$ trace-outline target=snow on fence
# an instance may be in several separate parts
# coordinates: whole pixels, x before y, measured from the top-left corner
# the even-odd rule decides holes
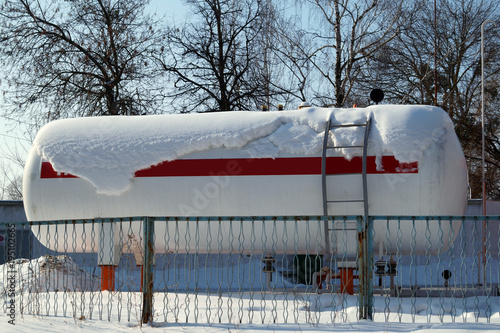
[[[0,294],[3,312],[45,316],[69,316],[77,319],[94,318],[116,321],[180,323],[336,323],[351,322],[365,317],[384,322],[489,322],[493,318],[500,319],[499,284],[500,279],[499,260],[500,239],[499,216],[426,217],[420,216],[372,216],[366,221],[361,217],[304,216],[300,217],[230,217],[178,218],[160,217],[12,223],[0,223],[0,231],[4,230],[3,244],[5,256],[0,267]],[[19,245],[27,243],[16,238],[15,229],[28,227],[33,231],[27,257],[21,259]],[[157,224],[162,224],[161,232],[154,232]],[[325,239],[331,244],[329,248],[323,247]]]

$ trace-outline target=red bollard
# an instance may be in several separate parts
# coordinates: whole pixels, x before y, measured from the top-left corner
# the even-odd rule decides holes
[[[106,290],[110,291],[114,291],[115,285],[115,266],[113,265],[102,265],[101,268],[101,291],[105,291]]]
[[[340,276],[340,283],[341,293],[346,293],[350,295],[354,295],[354,276],[353,271],[354,273],[354,268],[344,267],[340,268],[339,266]]]

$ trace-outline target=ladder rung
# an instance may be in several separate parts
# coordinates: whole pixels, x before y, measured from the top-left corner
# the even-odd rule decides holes
[[[337,200],[335,201],[327,201],[327,203],[337,203],[352,202],[364,202],[364,200]]]
[[[365,148],[362,146],[328,146],[325,148],[330,149],[334,149],[349,148]]]
[[[344,124],[340,125],[330,125],[330,129],[332,128],[349,127],[357,127],[361,126],[363,127],[367,125],[365,124]]]
[[[363,172],[358,172],[356,173],[350,173],[334,174],[330,174],[326,173],[325,176],[327,177],[338,176],[355,175],[360,175],[361,177],[362,173]]]

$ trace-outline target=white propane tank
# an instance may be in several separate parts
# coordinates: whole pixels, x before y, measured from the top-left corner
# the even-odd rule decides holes
[[[23,183],[24,205],[28,221],[65,220],[141,216],[276,216],[324,215],[322,187],[322,158],[325,129],[328,121],[333,125],[364,124],[371,119],[367,150],[367,194],[369,215],[464,215],[467,196],[467,171],[464,156],[450,119],[443,110],[429,106],[380,105],[363,108],[344,109],[312,108],[281,112],[227,112],[204,114],[89,118],[58,120],[43,127],[37,135],[26,164]],[[328,144],[345,148],[328,149],[326,157],[326,196],[331,203],[327,205],[328,215],[364,215],[363,203],[353,201],[363,197],[361,170],[362,149],[351,147],[363,145],[364,126],[340,127],[331,128],[328,134]],[[241,245],[245,252],[282,253],[326,252],[326,245],[334,252],[341,253],[347,248],[339,240],[347,241],[351,255],[355,250],[355,232],[324,235],[325,228],[322,223],[275,223],[254,223],[256,238],[246,237]],[[458,233],[459,223],[438,225],[435,221],[415,223],[416,238],[412,241],[411,226],[402,224],[398,241],[398,226],[393,224],[387,232],[386,222],[379,221],[375,226],[374,244],[389,244],[389,252],[408,252],[436,251],[439,243],[449,244]],[[229,233],[251,235],[251,223],[236,224],[231,228],[226,220],[219,226],[199,223],[199,237],[185,237],[189,223],[180,220],[175,248],[180,252],[190,248],[202,253],[216,250],[229,251],[229,243],[214,245],[221,233],[226,241]],[[64,226],[41,226],[34,232],[41,243],[51,249],[63,249],[53,234],[57,230],[60,240]],[[157,253],[174,248],[174,237],[162,236],[173,231],[165,228],[165,222],[156,221],[155,228]],[[77,234],[86,232],[86,237],[76,237],[75,251],[92,251],[89,224],[76,226]],[[270,234],[264,244],[260,234],[266,232],[287,233],[288,240],[272,245]],[[130,232],[114,230],[114,243],[119,244],[128,243]],[[131,230],[137,240],[141,236],[140,223],[136,222]],[[343,225],[329,222],[328,230],[343,229]],[[321,235],[312,245],[306,235]],[[431,232],[426,238],[426,227]]]

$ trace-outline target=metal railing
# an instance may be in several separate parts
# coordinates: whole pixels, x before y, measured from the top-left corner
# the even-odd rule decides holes
[[[370,216],[366,222],[362,216],[291,216],[287,217],[154,217],[12,223],[0,223],[0,241],[5,253],[1,267],[0,293],[3,311],[8,314],[14,303],[16,313],[22,314],[67,316],[121,321],[219,323],[335,323],[350,322],[363,318],[388,322],[449,322],[462,321],[489,322],[493,314],[492,299],[500,295],[498,284],[500,280],[499,257],[500,243],[499,216]],[[14,231],[31,227],[29,242],[22,238],[26,234]],[[325,248],[325,224],[331,248]],[[30,248],[21,252],[20,244]]]

